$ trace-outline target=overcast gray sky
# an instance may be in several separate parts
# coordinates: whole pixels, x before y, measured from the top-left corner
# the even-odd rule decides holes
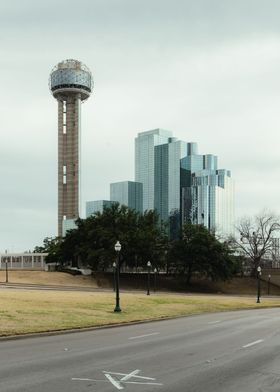
[[[236,183],[236,215],[254,214],[266,207],[280,214],[279,198],[280,194],[279,110],[280,104],[280,0],[78,0],[1,0],[0,5],[0,70],[0,127],[1,131],[0,158],[1,189],[0,198],[0,251],[24,251],[42,243],[43,237],[56,235],[57,222],[57,103],[48,90],[48,77],[51,70],[60,60],[71,58],[82,60],[91,70],[95,81],[94,93],[82,107],[82,200],[109,199],[109,182],[134,179],[134,139],[138,132],[160,127],[171,130],[178,139],[198,142],[200,153],[212,153],[218,155],[220,168],[230,169]]]

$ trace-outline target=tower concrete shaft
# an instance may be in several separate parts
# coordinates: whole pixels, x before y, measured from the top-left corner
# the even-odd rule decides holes
[[[70,94],[62,100],[58,100],[58,235],[62,237],[62,228],[63,220],[68,219],[77,219],[79,215],[80,178],[80,145],[79,141],[80,137],[80,110],[81,98],[80,94]]]

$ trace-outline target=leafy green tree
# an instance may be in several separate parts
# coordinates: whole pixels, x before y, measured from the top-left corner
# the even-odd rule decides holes
[[[214,280],[217,279],[221,279],[226,280],[232,276],[234,269],[234,263],[228,244],[219,242],[212,233],[207,230],[204,226],[198,225],[186,224],[183,228],[181,238],[172,242],[168,256],[170,265],[178,272],[185,274],[187,283],[189,283],[194,273],[199,273],[200,275],[209,277]]]
[[[64,263],[71,261],[73,265],[86,265],[90,267],[94,270],[106,270],[116,258],[116,254],[114,247],[116,241],[120,241],[122,247],[121,252],[121,264],[125,263],[128,267],[145,267],[149,259],[153,265],[159,266],[163,260],[162,255],[166,238],[163,231],[160,227],[158,214],[153,211],[147,211],[142,215],[135,211],[116,203],[109,208],[105,208],[102,213],[98,212],[92,216],[84,220],[76,220],[77,228],[67,232],[65,237],[61,242],[58,253],[62,255],[61,262]]]
[[[43,246],[37,246],[34,248],[34,252],[37,253],[48,253],[48,255],[46,258],[46,262],[48,263],[52,262],[61,263],[63,260],[61,249],[62,239],[59,237],[46,237],[43,241]]]

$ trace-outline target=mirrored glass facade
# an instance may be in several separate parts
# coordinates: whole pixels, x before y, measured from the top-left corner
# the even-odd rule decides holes
[[[197,224],[202,224],[210,230],[222,236],[230,235],[234,233],[234,181],[232,180],[230,171],[224,170],[214,170],[205,169],[191,173],[191,185],[182,188],[182,221]]]
[[[168,231],[170,238],[176,237],[182,224],[186,222],[205,225],[209,229],[214,230],[225,235],[230,234],[234,231],[234,184],[229,171],[218,169],[218,161],[217,156],[211,154],[199,155],[196,143],[188,143],[178,140],[172,136],[171,132],[159,129],[140,133],[135,140],[135,177],[137,181],[143,183],[143,209],[156,209],[160,216],[161,220],[167,224]]]
[[[195,143],[187,143],[173,138],[169,138],[168,143],[156,146],[155,147],[155,155],[154,160],[155,164],[154,179],[154,207],[160,215],[161,219],[165,222],[169,222],[169,226],[170,236],[173,237],[172,233],[178,232],[180,225],[181,190],[182,172],[180,164],[182,158],[186,156],[189,153],[196,151],[197,147]]]
[[[68,230],[76,229],[77,227],[76,222],[75,224],[76,219],[64,219],[62,222],[62,236],[64,237],[66,234]]]
[[[124,182],[110,183],[110,199],[116,201],[121,205],[124,205],[138,212],[143,213],[143,187],[142,183],[130,181],[122,181]]]
[[[114,201],[104,200],[98,200],[94,201],[87,201],[86,204],[86,218],[90,217],[92,215],[97,212],[103,213],[105,207],[106,208],[110,208],[114,203]]]
[[[156,129],[148,131],[139,133],[135,141],[135,181],[143,184],[143,211],[147,210],[154,209],[154,175],[155,177],[154,169],[155,171],[154,162],[154,152],[155,146],[163,144],[168,143],[168,139],[172,137],[172,132],[166,130],[160,129]]]

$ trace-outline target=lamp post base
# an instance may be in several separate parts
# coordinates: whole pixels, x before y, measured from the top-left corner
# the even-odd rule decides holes
[[[114,310],[114,312],[121,312],[121,308],[118,306],[116,306]]]

